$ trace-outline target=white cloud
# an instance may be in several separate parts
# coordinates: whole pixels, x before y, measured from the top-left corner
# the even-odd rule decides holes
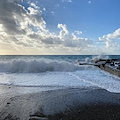
[[[4,41],[8,41],[12,43],[13,41],[17,43],[15,44],[18,44],[22,42],[24,43],[23,41],[19,42],[18,41],[20,40],[15,39],[15,36],[19,35],[24,36],[25,36],[30,33],[32,32],[30,27],[31,25],[35,27],[38,27],[38,30],[45,30],[46,26],[46,24],[42,17],[41,16],[41,11],[36,10],[33,8],[29,7],[30,13],[22,6],[18,4],[17,0],[10,1],[8,0],[1,0],[0,3],[0,24],[1,28],[0,31],[2,31],[2,33],[0,32],[1,37],[2,35],[2,42]]]
[[[51,14],[54,15],[56,13],[53,11],[51,11]]]
[[[58,28],[62,29],[61,30],[59,34],[60,38],[62,38],[64,36],[69,34],[69,30],[68,32],[67,27],[64,23],[64,25],[62,24],[58,24]]]
[[[22,6],[18,4],[19,3],[15,0],[11,1],[7,0],[1,0],[0,3],[0,23],[3,27],[3,31],[10,35],[12,35],[21,34],[21,35],[25,34],[30,30],[30,26],[29,25],[38,26],[41,28],[39,29],[44,29],[46,27],[45,22],[41,16],[41,11],[36,10],[33,8],[29,7],[30,13]],[[4,6],[6,7],[3,7]]]
[[[30,3],[30,5],[36,9],[40,8],[34,3]]]
[[[90,4],[93,2],[89,1],[87,2]]]
[[[27,54],[36,54],[36,52],[39,54],[100,54],[98,53],[112,54],[114,53],[119,54],[120,50],[120,41],[119,43],[120,37],[120,28],[118,29],[114,32],[110,34],[104,35],[103,37],[99,37],[99,41],[104,45],[99,46],[93,45],[93,41],[87,38],[83,38],[77,35],[83,34],[81,33],[83,32],[77,30],[72,33],[71,34],[69,30],[65,24],[58,24],[59,33],[57,34],[48,30],[46,26],[47,26],[45,21],[42,16],[41,17],[42,12],[39,7],[35,4],[34,3],[30,3],[30,7],[26,8],[23,6],[19,4],[18,0],[0,0],[0,48],[3,50],[0,50],[1,54],[10,53],[15,54],[16,50],[16,54],[20,54],[22,49],[22,53]],[[44,11],[47,9],[43,8],[42,10]],[[71,2],[68,0],[66,0],[66,2]],[[51,13],[52,11],[54,15],[54,13],[52,10]]]
[[[75,33],[78,35],[82,34],[84,32],[76,30]]]
[[[68,0],[68,2],[72,2],[72,0]]]
[[[31,7],[28,7],[28,9],[30,12],[30,14],[34,14],[32,15],[37,14],[39,13],[39,11]]]
[[[99,41],[105,43],[104,49],[106,49],[106,52],[113,52],[117,53],[118,49],[120,52],[120,43],[119,45],[120,42],[118,42],[120,38],[120,28],[118,29],[114,32],[110,34],[104,35],[103,37],[99,37]],[[118,52],[118,54],[119,54],[119,53]]]
[[[43,8],[43,11],[46,11],[46,8]]]
[[[72,2],[72,0],[62,0],[62,2]]]
[[[22,53],[31,54],[35,54],[36,51],[39,51],[39,54],[86,54],[84,53],[88,54],[88,52],[92,50],[93,46],[92,45],[92,41],[86,38],[82,38],[78,37],[73,33],[70,33],[65,24],[58,24],[58,29],[59,27],[60,31],[58,35],[54,33],[49,32],[49,31],[46,27],[46,23],[42,17],[42,15],[41,17],[42,11],[35,4],[31,3],[31,7],[28,7],[26,10],[22,5],[18,4],[17,0],[9,1],[11,0],[0,0],[0,44],[4,44],[5,47],[6,45],[11,46],[14,50],[10,53],[14,53],[15,49],[17,54],[19,54],[21,50],[25,52]],[[83,32],[79,31],[76,31],[76,33],[80,34]],[[5,52],[7,51],[9,54],[9,49],[6,48]],[[4,3],[6,7],[2,7],[4,6]]]
[[[59,37],[62,41],[62,44],[66,47],[78,47],[78,49],[81,48],[79,49],[83,48],[81,49],[85,48],[89,48],[91,46],[92,42],[92,41],[86,38],[82,38],[78,37],[75,35],[73,34],[75,33],[70,34],[68,30],[66,25],[62,24],[58,24],[58,28],[62,29],[61,30],[59,33]]]

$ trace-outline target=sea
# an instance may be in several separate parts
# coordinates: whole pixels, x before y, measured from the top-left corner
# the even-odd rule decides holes
[[[97,59],[101,58],[106,59],[120,59],[120,55],[99,55],[101,56],[93,55],[22,55],[1,55],[0,58],[0,85],[5,85],[9,86],[9,85],[13,86],[30,87],[39,87],[60,88],[64,87],[69,88],[82,88],[80,89],[89,88],[93,88],[91,89],[99,88],[104,89],[110,92],[119,93],[120,93],[120,78],[102,70],[97,67],[90,65],[78,65],[78,61],[81,62],[89,62],[93,59]]]

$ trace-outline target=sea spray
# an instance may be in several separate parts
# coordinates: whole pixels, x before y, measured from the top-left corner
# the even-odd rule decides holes
[[[109,56],[105,55],[97,55],[99,56],[94,56],[93,55],[92,60],[96,61],[102,59],[109,59]]]
[[[87,57],[85,58],[85,62],[90,62],[92,60],[96,61],[102,59],[109,59],[109,56],[105,55],[101,55],[95,56],[97,55],[93,56],[91,57],[93,58]]]
[[[50,71],[75,71],[80,69],[80,65],[79,67],[78,65],[67,61],[51,60],[44,60],[46,59],[42,60],[42,59],[40,60],[14,60],[7,62],[3,62],[5,61],[0,62],[0,72],[4,72],[19,73],[36,73]]]
[[[86,62],[90,62],[90,58],[88,56],[85,60]]]
[[[87,56],[78,56],[72,55],[74,56],[1,56],[0,59],[0,84],[9,85],[28,86],[34,86],[44,87],[42,86],[48,87],[46,86],[53,87],[60,87],[87,88],[85,87],[94,88],[100,88],[105,89],[111,92],[113,92],[120,93],[120,82],[119,78],[117,78],[110,74],[100,70],[99,68],[91,65],[77,65],[77,59],[81,62],[85,62],[85,57],[87,61],[88,57],[91,61],[92,57],[92,56],[85,55]],[[110,59],[119,58],[120,58],[120,56],[109,56]],[[102,57],[96,56],[100,59]],[[104,58],[106,57],[105,55]]]

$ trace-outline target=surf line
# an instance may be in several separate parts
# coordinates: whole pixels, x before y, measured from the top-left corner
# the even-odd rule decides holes
[[[83,83],[87,83],[93,86],[93,85],[97,87],[102,88],[102,87],[97,84],[94,83],[86,80],[84,79],[80,79],[79,76],[75,75],[71,73],[69,73],[67,74],[79,80],[85,82]],[[104,89],[104,88],[103,87],[103,89]]]

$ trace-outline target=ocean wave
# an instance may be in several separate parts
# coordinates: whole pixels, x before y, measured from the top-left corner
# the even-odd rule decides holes
[[[109,56],[107,55],[97,55],[99,56],[94,56],[93,55],[92,60],[97,61],[95,60],[105,59],[109,59]]]
[[[42,60],[20,60],[4,61],[0,61],[0,72],[4,72],[19,73],[36,73],[50,71],[75,71],[81,69],[79,65],[78,67],[78,65],[67,61],[51,60],[44,60],[40,59]]]

